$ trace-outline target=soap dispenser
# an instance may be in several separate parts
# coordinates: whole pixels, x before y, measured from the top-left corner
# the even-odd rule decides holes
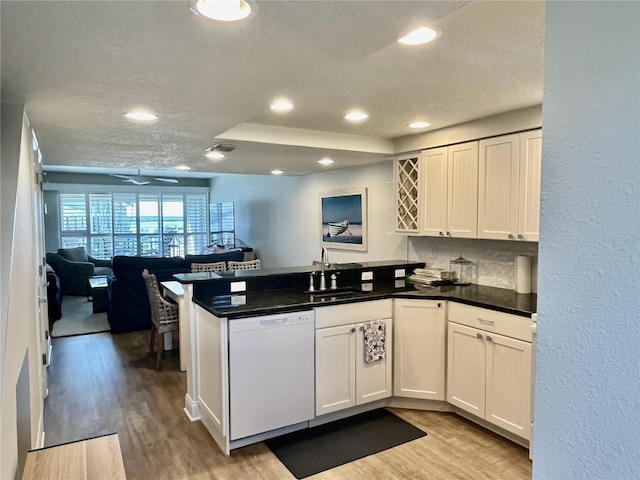
[[[337,278],[338,272],[331,274],[330,281],[331,279],[330,289],[334,290],[337,289]]]

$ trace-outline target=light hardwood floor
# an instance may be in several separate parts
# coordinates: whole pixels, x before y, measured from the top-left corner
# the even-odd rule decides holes
[[[179,371],[178,351],[165,352],[160,372],[154,369],[154,358],[148,355],[148,331],[115,335],[107,333],[53,339],[52,363],[49,369],[49,395],[45,404],[45,437],[47,446],[114,432],[118,432],[127,479],[281,479],[286,480],[294,478],[263,443],[234,450],[229,458],[222,454],[200,422],[190,423],[183,412],[186,375]],[[313,476],[311,480],[462,479],[492,479],[527,480],[531,478],[531,464],[526,450],[453,414],[396,409],[390,410],[428,433],[426,437]]]

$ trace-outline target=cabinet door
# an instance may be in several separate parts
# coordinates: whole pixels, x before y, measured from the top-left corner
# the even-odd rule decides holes
[[[384,359],[368,363],[365,362],[364,334],[363,323],[357,325],[357,330],[355,354],[356,376],[356,404],[358,405],[385,398],[390,397],[392,393],[392,376],[393,342],[392,319],[385,319],[386,326],[385,355]]]
[[[531,362],[532,348],[530,343],[495,334],[485,333],[487,357],[486,362],[486,408],[485,419],[490,422],[525,439],[530,439],[531,418],[530,414],[531,406]]]
[[[419,167],[419,156],[415,156],[409,158],[399,159],[395,160],[395,201],[396,199],[395,231],[402,233],[419,233],[419,227],[420,176]]]
[[[478,210],[478,142],[475,141],[448,147],[448,196],[447,219],[447,236],[466,238],[476,238],[478,232],[477,228]]]
[[[518,214],[518,240],[538,241],[539,235],[540,195],[541,173],[541,145],[542,141],[541,130],[520,133],[520,168]]]
[[[355,353],[356,325],[346,325],[337,327],[325,328],[316,330],[316,415],[320,415],[350,407],[355,405]]]
[[[449,322],[448,329],[447,401],[452,404],[479,417],[484,419],[485,407],[485,343],[482,333],[478,330],[465,326]]]
[[[395,299],[394,307],[394,396],[404,397],[445,401],[445,333],[446,327],[444,301],[412,300]]]
[[[519,134],[514,134],[487,139],[480,141],[479,165],[478,224],[478,238],[493,239],[516,239],[518,216],[519,157]]]
[[[422,234],[429,236],[444,236],[447,230],[448,176],[448,147],[443,147],[423,151],[421,159],[422,185],[421,207],[422,215]]]

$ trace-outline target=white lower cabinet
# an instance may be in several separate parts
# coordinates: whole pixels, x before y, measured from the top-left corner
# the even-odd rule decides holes
[[[531,362],[532,348],[530,340],[530,332],[523,327],[530,325],[530,319],[463,305],[451,304],[448,329],[447,401],[455,406],[525,439],[530,439],[531,400]],[[498,333],[503,328],[518,339]],[[466,325],[452,322],[452,318],[463,321]],[[468,325],[479,323],[483,328]]]
[[[392,340],[391,300],[378,301],[320,308],[316,310],[316,415],[322,415],[358,405],[389,397],[392,392]],[[384,320],[386,335],[386,358],[369,363],[365,362],[364,333],[364,322],[371,320]],[[363,320],[355,323],[340,324],[348,319]],[[339,324],[321,328],[325,325]],[[358,306],[362,307],[358,313]]]
[[[394,396],[445,401],[445,365],[446,323],[445,308],[446,302],[442,300],[428,300],[394,299],[394,308],[393,324],[394,332]]]

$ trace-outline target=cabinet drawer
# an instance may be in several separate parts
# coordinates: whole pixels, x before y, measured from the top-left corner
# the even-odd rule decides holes
[[[528,342],[532,342],[532,336],[530,328],[531,320],[530,318],[518,316],[492,310],[461,304],[454,302],[449,302],[448,309],[448,321],[503,335]]]
[[[315,313],[316,329],[350,324],[392,317],[392,299],[385,299],[383,300],[377,300],[316,308]]]

